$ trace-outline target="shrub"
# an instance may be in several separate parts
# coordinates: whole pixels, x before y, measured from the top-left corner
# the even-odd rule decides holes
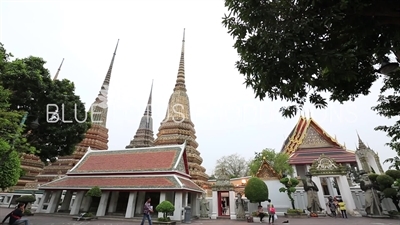
[[[161,202],[158,206],[157,204],[156,210],[159,212],[162,212],[163,214],[163,218],[160,218],[164,220],[166,219],[169,219],[169,217],[167,217],[167,213],[170,213],[175,211],[175,207],[174,206],[171,202],[167,201],[165,201]]]
[[[294,178],[290,178],[287,177],[280,179],[280,183],[284,185],[285,186],[279,189],[280,192],[286,192],[291,202],[292,208],[293,209],[295,209],[295,201],[293,197],[292,198],[292,194],[296,192],[296,188],[295,187],[299,184],[299,180],[298,180]]]
[[[97,186],[93,187],[86,193],[86,196],[95,197],[101,197],[102,193],[100,188]]]
[[[387,175],[391,177],[396,180],[399,179],[400,179],[400,171],[398,170],[388,170],[384,173]]]
[[[85,213],[84,213],[82,217],[93,217],[93,214],[89,212]]]
[[[258,178],[254,177],[253,177],[248,180],[244,190],[245,194],[245,196],[253,203],[257,203],[261,206],[261,202],[268,200],[269,195],[268,188],[264,181]]]
[[[25,205],[29,203],[32,203],[36,201],[36,197],[33,195],[24,195],[20,197],[15,200],[19,203],[24,203]]]
[[[376,180],[379,175],[374,173],[372,173],[368,175],[368,177],[372,183],[376,182]]]

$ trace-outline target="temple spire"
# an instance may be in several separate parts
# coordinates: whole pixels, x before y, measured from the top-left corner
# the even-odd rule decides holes
[[[361,139],[357,131],[355,132],[357,132],[358,142],[358,149],[367,149],[367,147]]]
[[[63,58],[61,63],[53,79],[53,81],[58,79],[59,74],[64,61],[64,58]]]
[[[102,85],[99,93],[95,101],[92,105],[90,111],[93,113],[92,116],[93,119],[92,124],[97,124],[106,127],[106,123],[108,110],[107,100],[108,102],[108,93],[111,76],[114,62],[119,42],[119,39],[118,39],[109,68],[106,75]]]
[[[183,35],[181,51],[181,54],[178,71],[177,78],[174,90],[185,90],[186,92],[185,79],[185,74],[184,57],[185,39],[185,30],[184,28]]]
[[[151,105],[152,103],[152,98],[153,80],[152,83],[149,97],[145,111],[145,112],[140,122],[139,127],[136,132],[136,133],[133,138],[130,142],[130,144],[125,147],[126,149],[130,148],[134,148],[151,147],[154,145],[154,140],[153,125]]]

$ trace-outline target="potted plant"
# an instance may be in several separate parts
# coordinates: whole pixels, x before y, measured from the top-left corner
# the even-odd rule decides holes
[[[24,215],[27,216],[31,216],[35,215],[31,212],[31,204],[35,202],[36,200],[36,198],[34,194],[30,195],[24,195],[16,199],[17,202],[25,204],[24,209]]]
[[[169,217],[166,215],[169,213],[171,213],[175,211],[175,207],[174,206],[171,202],[167,201],[163,201],[156,207],[156,211],[163,213],[163,217],[158,218],[158,220],[157,222],[153,222],[155,225],[160,224],[165,224],[176,225],[176,223],[175,221],[171,221]]]

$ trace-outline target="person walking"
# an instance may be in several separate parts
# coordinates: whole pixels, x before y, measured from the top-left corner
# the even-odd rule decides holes
[[[25,204],[21,203],[19,203],[16,208],[5,217],[1,223],[3,224],[9,217],[9,225],[18,225],[23,224],[28,225],[30,224],[28,219],[24,218],[22,218],[24,211]]]
[[[151,199],[150,197],[146,197],[147,201],[145,202],[143,212],[143,216],[142,220],[141,225],[144,225],[145,219],[147,219],[149,223],[149,225],[152,225],[151,216],[150,214],[153,212],[153,209],[151,205]]]
[[[273,225],[275,220],[275,215],[276,211],[272,202],[271,203],[271,199],[266,200],[268,201],[268,211],[269,217],[268,221],[269,219],[269,224],[271,224],[271,220]]]
[[[347,220],[348,216],[347,218],[346,206],[345,202],[341,199],[340,199],[338,204],[339,206],[340,212],[341,210],[342,218],[346,218]]]
[[[330,197],[328,202],[327,204],[329,209],[330,209],[332,217],[336,217],[337,216],[336,211],[336,206],[333,201],[332,197]]]

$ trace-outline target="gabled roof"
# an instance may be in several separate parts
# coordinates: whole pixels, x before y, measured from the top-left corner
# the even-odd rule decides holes
[[[281,175],[276,172],[268,162],[264,159],[259,169],[256,174],[256,178],[257,177],[264,180],[275,179],[281,179],[282,177]]]
[[[189,174],[185,152],[186,142],[181,145],[160,146],[154,147],[140,148],[116,150],[88,150],[87,152],[75,167],[70,170],[66,175],[72,175],[117,174],[137,174],[163,172],[169,172],[174,171]]]
[[[102,190],[128,190],[132,191],[134,190],[138,191],[147,190],[182,190],[198,192],[200,193],[204,191],[192,181],[188,179],[174,175],[170,175],[162,176],[158,175],[146,176],[124,175],[114,176],[116,175],[103,175],[97,176],[67,176],[43,185],[38,189],[45,190],[88,190],[97,185]]]
[[[304,117],[300,116],[299,120],[292,131],[290,135],[284,143],[284,147],[280,151],[289,154],[293,153],[299,149],[304,148],[323,148],[330,147],[337,148],[345,150],[345,148],[339,143],[338,143],[336,139],[331,136],[320,126],[316,122],[316,121],[311,118],[308,119]],[[314,141],[316,136],[318,137],[318,140]]]

